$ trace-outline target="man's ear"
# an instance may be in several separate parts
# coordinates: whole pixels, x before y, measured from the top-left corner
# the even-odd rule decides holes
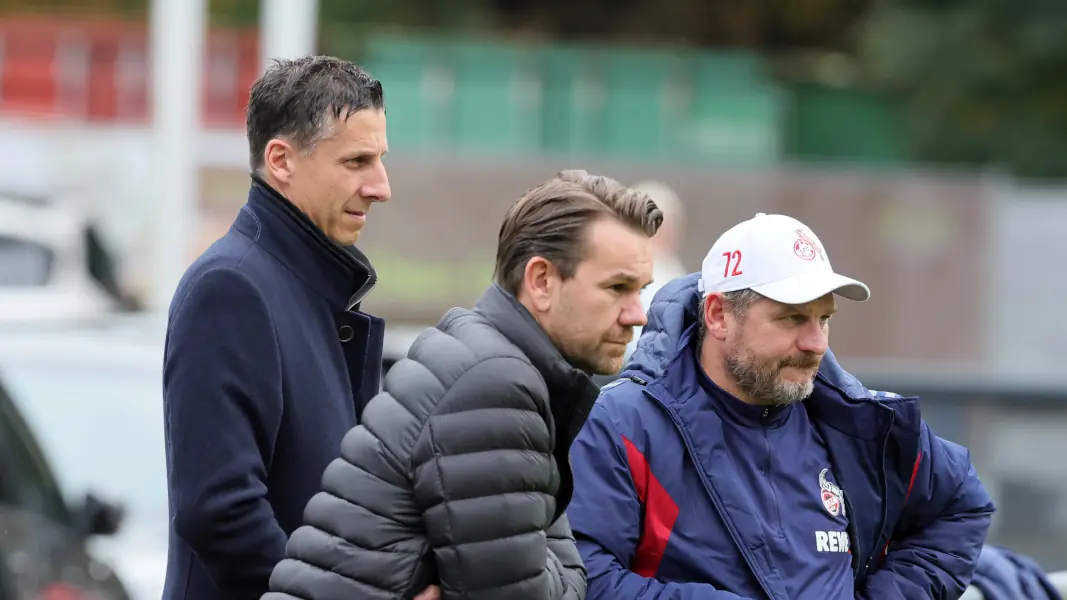
[[[286,141],[278,138],[273,138],[267,144],[264,151],[264,169],[273,179],[282,183],[288,183],[292,178],[296,153],[295,149]]]
[[[524,270],[521,292],[529,306],[534,312],[541,313],[547,312],[551,307],[553,295],[557,292],[557,288],[560,282],[557,269],[552,263],[543,257],[535,256],[528,261]]]
[[[703,308],[702,315],[707,334],[721,341],[726,339],[726,335],[730,324],[727,322],[728,309],[722,295],[718,293],[711,293],[703,301]]]

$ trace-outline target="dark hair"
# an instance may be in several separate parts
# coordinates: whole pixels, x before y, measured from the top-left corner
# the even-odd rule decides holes
[[[381,84],[360,67],[348,61],[328,56],[308,56],[303,58],[272,60],[265,72],[252,85],[246,115],[246,127],[250,153],[250,166],[255,173],[263,167],[265,147],[272,138],[283,138],[300,150],[310,153],[318,142],[329,137],[337,120],[345,120],[358,111],[370,108],[384,110],[383,90]]]
[[[631,189],[611,178],[589,174],[583,170],[564,170],[553,178],[527,191],[506,213],[499,233],[494,278],[499,285],[512,294],[517,294],[528,262],[532,258],[540,256],[554,264],[563,280],[572,277],[583,258],[586,231],[591,223],[603,218],[613,218],[652,238],[664,220],[661,211],[647,194]]]

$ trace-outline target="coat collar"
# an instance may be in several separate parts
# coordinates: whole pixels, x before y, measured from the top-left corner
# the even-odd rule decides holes
[[[233,227],[249,236],[258,245],[285,266],[297,277],[328,300],[345,308],[358,310],[359,305],[375,286],[378,277],[366,256],[353,246],[343,247],[331,241],[306,215],[259,177],[253,174],[247,202],[242,208]]]
[[[561,477],[561,484],[557,496],[556,514],[553,521],[561,516],[573,493],[573,481],[569,458],[569,447],[582,428],[600,392],[590,376],[569,364],[530,312],[513,295],[493,283],[475,304],[474,311],[484,318],[525,354],[544,379],[548,390],[556,439],[553,451]]]
[[[551,390],[568,390],[567,397],[580,396],[590,399],[585,407],[580,403],[574,408],[585,409],[581,419],[583,423],[599,391],[589,375],[575,368],[569,364],[531,313],[512,295],[495,283],[487,289],[476,303],[474,310],[485,318],[526,355],[545,380]],[[563,398],[553,398],[554,404]]]

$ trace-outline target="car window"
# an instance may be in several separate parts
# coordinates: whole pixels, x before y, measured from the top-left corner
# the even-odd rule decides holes
[[[21,416],[4,389],[0,387],[0,502],[42,515],[59,523],[69,524],[69,514],[53,475],[31,429]]]
[[[39,287],[47,284],[51,275],[54,259],[54,253],[45,246],[19,239],[0,235],[0,288],[9,287]]]
[[[39,439],[57,474],[60,484],[68,498],[79,501],[87,491],[98,492],[104,499],[124,502],[131,516],[167,520],[166,464],[163,428],[162,385],[159,368],[147,369],[64,362],[60,365],[29,361],[21,362],[9,360],[0,365],[0,375]]]

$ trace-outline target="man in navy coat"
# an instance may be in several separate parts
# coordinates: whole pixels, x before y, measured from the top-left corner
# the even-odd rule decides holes
[[[381,84],[355,65],[327,56],[275,62],[253,86],[246,116],[252,178],[248,199],[228,232],[195,261],[181,280],[170,307],[164,364],[165,427],[170,501],[170,541],[164,600],[235,600],[258,598],[267,590],[272,567],[284,557],[288,535],[299,526],[306,503],[320,488],[320,478],[328,463],[337,456],[343,435],[357,424],[363,406],[379,389],[384,322],[360,311],[360,305],[377,278],[366,257],[354,247],[373,205],[390,199],[390,185],[381,159],[387,150],[386,121]]]
[[[966,449],[934,435],[921,416],[917,399],[869,390],[840,367],[827,346],[836,297],[862,302],[871,296],[867,285],[834,272],[818,237],[802,223],[782,215],[759,215],[725,232],[710,250],[700,273],[674,280],[655,296],[635,356],[619,380],[605,387],[570,452],[576,490],[567,512],[589,577],[587,600],[919,600],[959,598],[970,581],[995,510],[975,472]]]

